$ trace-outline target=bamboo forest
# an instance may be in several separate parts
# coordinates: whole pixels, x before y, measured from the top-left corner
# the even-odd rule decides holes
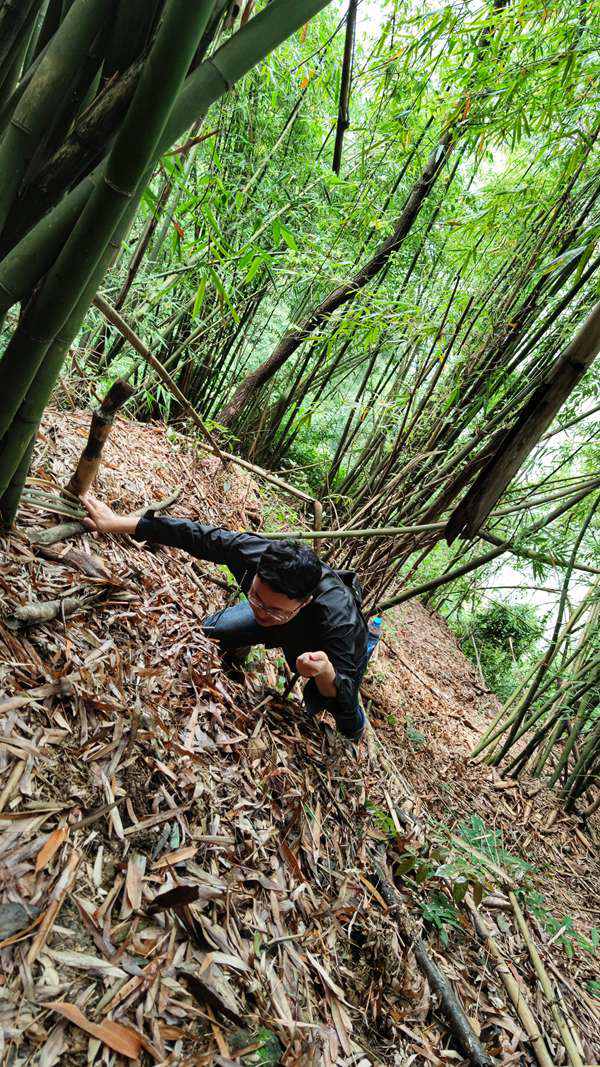
[[[8,1067],[281,1065],[285,1067],[599,1067],[600,1044],[600,5],[590,0],[0,0],[0,1062]]]

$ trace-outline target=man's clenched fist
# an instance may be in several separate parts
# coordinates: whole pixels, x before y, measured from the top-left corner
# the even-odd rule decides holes
[[[327,668],[331,668],[333,673],[332,666],[326,653],[319,651],[314,652],[308,652],[299,656],[296,661],[296,667],[299,675],[306,678],[316,677],[321,674],[327,672]]]
[[[303,653],[296,659],[296,668],[299,675],[305,678],[314,678],[317,687],[323,696],[330,697],[335,697],[337,692],[335,682],[335,670],[326,653],[321,651]]]

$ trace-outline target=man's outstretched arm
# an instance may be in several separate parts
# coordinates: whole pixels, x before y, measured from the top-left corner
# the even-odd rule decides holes
[[[129,534],[137,540],[164,545],[186,551],[197,558],[228,566],[239,582],[249,569],[254,569],[267,543],[265,539],[255,534],[231,531],[211,525],[205,525],[186,519],[172,518],[154,515],[151,510],[141,517],[137,515],[119,516],[107,505],[88,494],[81,499],[88,512],[89,518],[84,521],[89,528],[102,533]]]

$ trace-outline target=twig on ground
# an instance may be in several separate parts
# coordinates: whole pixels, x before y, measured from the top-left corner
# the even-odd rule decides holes
[[[481,914],[467,896],[466,903],[471,915],[474,927],[476,931],[496,965],[496,970],[502,981],[524,1029],[528,1036],[537,1060],[540,1067],[554,1067],[553,1060],[550,1056],[540,1030],[525,998],[524,991],[514,978],[498,945],[492,936]]]

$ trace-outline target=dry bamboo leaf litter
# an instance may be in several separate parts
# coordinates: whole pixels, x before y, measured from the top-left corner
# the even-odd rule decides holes
[[[16,631],[0,626],[0,965],[0,1014],[6,1063],[84,1062],[99,1049],[105,1063],[123,1062],[118,1051],[146,1063],[250,1063],[252,1052],[274,1039],[283,1065],[465,1063],[374,879],[373,857],[385,845],[392,875],[397,854],[426,846],[404,820],[443,819],[451,829],[475,811],[518,853],[566,867],[548,897],[586,928],[584,901],[598,882],[598,861],[572,831],[572,820],[558,816],[551,835],[543,833],[548,801],[519,787],[501,788],[491,771],[467,765],[466,755],[489,707],[445,626],[418,605],[407,605],[385,633],[383,653],[365,686],[376,730],[362,747],[359,764],[330,732],[305,719],[296,702],[268,699],[279,678],[276,657],[258,655],[242,686],[223,675],[218,655],[201,633],[199,619],[226,600],[219,571],[209,568],[220,584],[205,581],[183,554],[87,534],[66,544],[112,578],[110,584],[82,571],[80,556],[57,549],[46,560],[15,535],[4,544],[0,605],[3,617],[27,603],[95,595],[92,611],[61,612],[49,623]],[[177,510],[203,521],[241,528],[260,515],[260,491],[248,478],[172,444],[163,428],[116,421],[97,492],[125,512],[182,488]],[[447,949],[426,925],[430,955],[453,982],[475,1031],[502,1065],[534,1063],[533,1051],[494,968],[461,909]],[[600,1015],[590,994],[579,995],[595,965],[580,954],[570,961],[538,922],[531,923],[540,951],[560,987],[564,1014],[576,1019],[587,1063],[600,1047]],[[90,418],[86,413],[47,414],[33,474],[49,493],[55,491],[75,467]],[[484,907],[487,925],[524,991],[558,1067],[565,1057],[515,927],[504,909]],[[416,917],[431,883],[420,891],[395,874],[397,888]],[[51,517],[28,503],[22,515],[22,530],[51,526]],[[418,751],[406,739],[407,720],[426,734],[427,744]],[[491,877],[484,888],[489,900],[503,890]],[[59,1001],[69,1022],[55,1024]]]

